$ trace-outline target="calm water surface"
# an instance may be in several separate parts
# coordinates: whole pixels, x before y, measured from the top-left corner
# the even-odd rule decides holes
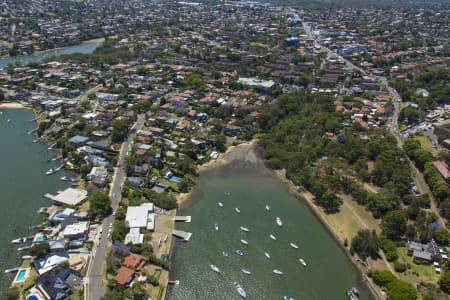
[[[27,253],[19,253],[16,249],[24,245],[14,245],[9,242],[18,237],[33,235],[34,231],[29,231],[27,226],[39,224],[41,219],[36,211],[41,207],[52,204],[42,196],[47,192],[54,193],[70,185],[63,182],[58,178],[67,174],[62,170],[54,175],[46,176],[45,172],[56,163],[46,162],[55,156],[55,152],[47,149],[47,145],[39,143],[33,143],[34,135],[28,135],[27,132],[36,127],[36,123],[27,122],[35,117],[30,110],[18,109],[0,109],[0,156],[0,226],[1,230],[0,241],[0,299],[3,299],[3,290],[9,287],[15,274],[4,274],[5,269],[16,267],[20,264],[20,257]],[[9,124],[6,119],[12,119]]]
[[[188,208],[182,210],[179,214],[192,216],[192,223],[177,225],[178,229],[194,232],[190,242],[184,245],[178,242],[173,263],[174,269],[171,275],[172,279],[179,279],[181,283],[172,289],[169,300],[217,299],[239,299],[239,295],[233,285],[236,280],[246,290],[248,299],[281,299],[285,295],[300,299],[337,300],[346,298],[344,292],[353,286],[358,286],[362,291],[361,299],[370,299],[359,280],[358,273],[339,246],[305,204],[289,194],[285,186],[266,169],[262,165],[236,161],[230,165],[202,173],[195,193]],[[213,273],[210,269],[210,264],[216,265],[223,273]],[[281,228],[276,225],[275,220],[278,215],[284,223]],[[241,268],[246,268],[253,272],[251,276],[242,273]],[[280,277],[272,273],[273,269],[281,270],[284,274]],[[237,248],[245,252],[244,256],[239,256],[234,252]],[[307,267],[300,266],[299,258],[305,259]],[[251,231],[247,233],[240,230],[240,226],[246,226]],[[213,229],[213,223],[219,223],[219,232]],[[291,241],[298,245],[300,249],[295,249],[290,246]],[[248,240],[249,245],[242,245],[240,239]],[[277,237],[277,242],[269,238],[270,233]],[[265,257],[264,252],[271,254],[271,260]],[[264,209],[267,204],[271,207],[269,213]],[[234,207],[240,208],[241,214],[235,212]],[[228,258],[222,255],[223,250],[228,252]],[[222,202],[224,206],[220,207],[217,202]],[[226,196],[224,192],[229,192],[231,196]]]
[[[96,42],[89,42],[78,45],[66,47],[59,49],[47,51],[42,53],[22,56],[0,58],[0,68],[5,67],[10,63],[14,64],[15,62],[19,62],[24,65],[30,62],[39,62],[44,59],[49,57],[56,56],[64,54],[68,54],[79,53],[90,54],[94,52],[94,50],[102,43]]]

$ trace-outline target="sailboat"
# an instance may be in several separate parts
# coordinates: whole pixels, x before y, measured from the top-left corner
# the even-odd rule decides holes
[[[240,229],[241,230],[245,232],[249,232],[249,229],[243,226],[241,226]]]
[[[212,264],[210,266],[212,271],[217,272],[215,273],[220,273],[220,271],[218,267]]]
[[[276,220],[276,224],[280,227],[282,227],[283,224],[279,216],[278,218],[277,216]]]
[[[239,294],[242,298],[246,298],[246,293],[244,289],[238,284],[235,282],[234,281],[234,286],[235,286]]]

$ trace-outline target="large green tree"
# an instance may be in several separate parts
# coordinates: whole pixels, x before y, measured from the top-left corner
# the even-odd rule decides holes
[[[110,209],[111,205],[111,200],[107,193],[99,190],[95,190],[90,194],[88,198],[89,204],[89,211],[92,216],[96,217],[102,215]]]
[[[111,141],[114,143],[123,142],[126,137],[128,133],[128,124],[126,120],[122,119],[117,119],[113,121],[112,120],[111,125],[113,129],[111,135]]]
[[[378,253],[379,249],[379,241],[376,233],[369,230],[360,230],[355,237],[352,238],[350,251],[353,253],[357,253],[360,258],[365,259],[368,257],[374,258],[375,259],[379,257]]]
[[[398,240],[405,234],[407,225],[407,216],[405,211],[401,210],[396,210],[387,213],[382,219],[381,226],[384,234],[390,239],[394,240]]]

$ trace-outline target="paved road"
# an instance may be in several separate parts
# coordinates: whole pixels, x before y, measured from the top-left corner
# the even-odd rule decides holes
[[[112,224],[114,220],[114,215],[111,215],[104,219],[101,225],[103,234],[101,235],[99,244],[94,251],[95,252],[90,268],[88,268],[88,278],[89,300],[99,300],[105,293],[105,288],[103,285],[103,268],[108,248],[108,239],[107,235],[110,224]],[[141,128],[145,120],[145,115],[139,115],[136,122],[132,127],[131,133],[126,141],[122,145],[120,152],[118,156],[117,166],[116,166],[110,191],[110,196],[113,210],[115,211],[120,201],[122,185],[126,176],[126,172],[124,168],[124,161],[132,144],[135,133],[135,129]]]

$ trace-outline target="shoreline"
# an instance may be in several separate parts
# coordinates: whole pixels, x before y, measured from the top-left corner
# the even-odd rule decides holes
[[[358,270],[361,281],[367,288],[373,298],[379,300],[383,300],[385,295],[381,294],[377,288],[367,275],[367,269],[361,265],[361,262],[356,258],[350,254],[349,248],[344,246],[344,241],[338,233],[336,228],[334,228],[326,218],[325,212],[318,206],[314,204],[313,195],[302,187],[294,184],[291,180],[287,178],[284,169],[278,170],[270,169],[273,173],[287,188],[289,192],[299,200],[304,201],[308,206],[312,212],[324,226],[355,267]]]
[[[4,102],[0,103],[0,109],[30,109],[32,108],[27,107],[22,104],[18,102]]]
[[[42,54],[48,53],[66,48],[71,47],[77,46],[85,44],[94,43],[102,43],[105,39],[103,36],[102,38],[98,38],[84,41],[78,44],[65,46],[49,49],[44,50],[36,51],[30,54],[14,56],[0,56],[0,59],[8,59],[8,58],[12,59],[19,58],[25,56],[41,55]]]
[[[199,174],[205,172],[203,171],[211,170],[218,167],[224,166],[230,163],[236,159],[234,154],[238,154],[242,151],[248,151],[254,149],[257,145],[258,140],[254,139],[253,140],[233,146],[228,147],[224,153],[220,153],[217,159],[213,159],[196,167]],[[197,183],[194,179],[194,184],[190,191],[186,193],[179,193],[176,197],[177,202],[178,206],[179,206],[177,210],[184,208],[183,206],[187,203],[192,196],[196,188]]]
[[[366,274],[366,270],[357,259],[350,255],[349,248],[344,246],[344,241],[339,235],[336,228],[334,228],[326,218],[325,214],[320,207],[314,204],[313,195],[301,187],[296,185],[286,177],[285,170],[276,170],[266,167],[287,189],[290,194],[297,198],[297,200],[306,202],[308,207],[344,252],[348,259],[356,269],[361,282],[366,288],[371,298],[380,300],[385,298]],[[264,163],[265,161],[259,150],[258,139],[254,139],[249,142],[230,147],[215,160],[211,160],[197,167],[199,174],[212,169],[226,165],[239,158],[244,156],[242,152],[252,153],[254,157],[248,160],[255,162],[259,161]],[[187,193],[178,194],[176,198],[179,206],[178,211],[184,209],[195,192],[196,186],[196,182],[191,190]],[[171,252],[171,257],[173,254],[174,250],[172,247]]]

